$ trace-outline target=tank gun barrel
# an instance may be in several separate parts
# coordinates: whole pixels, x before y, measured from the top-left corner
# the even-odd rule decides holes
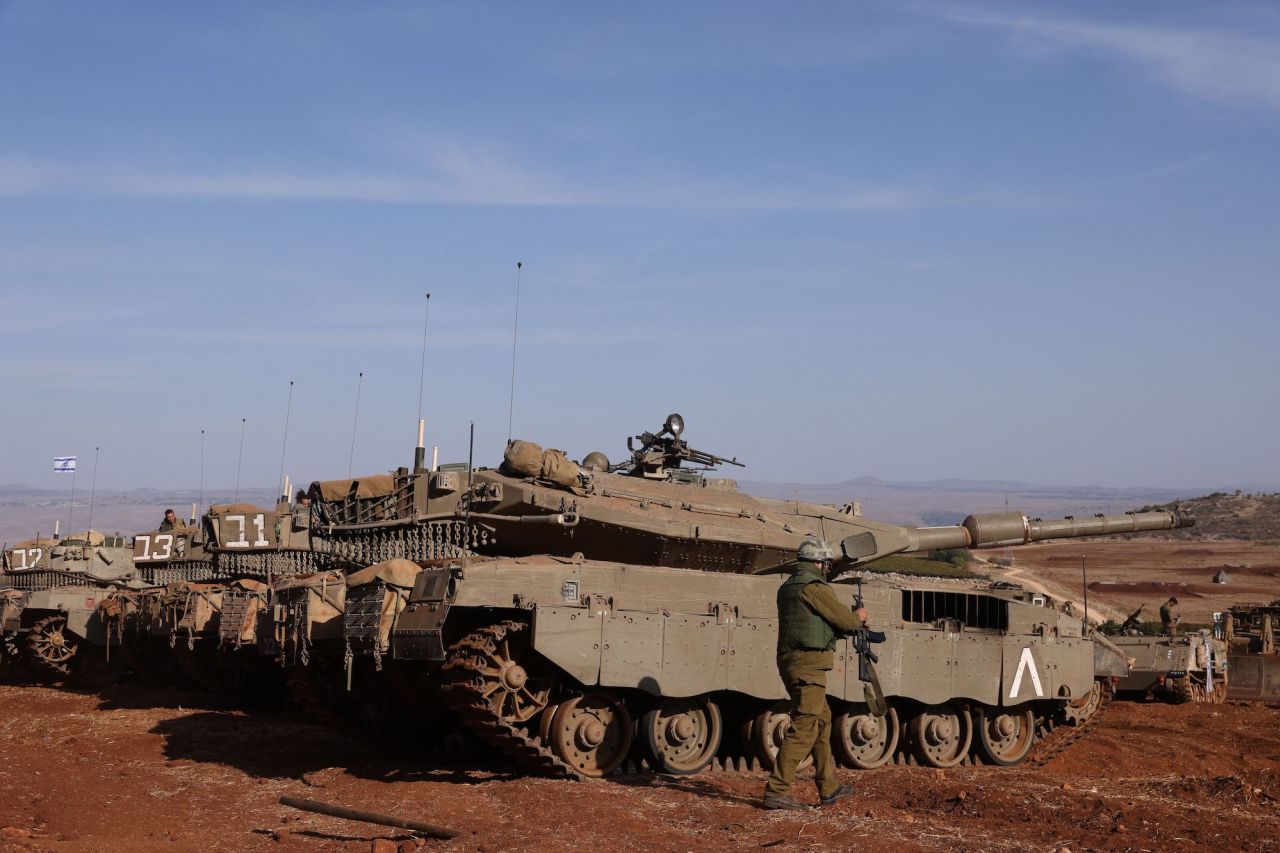
[[[921,551],[952,548],[1000,547],[1027,544],[1044,540],[1168,530],[1193,526],[1196,519],[1189,513],[1178,509],[1108,515],[1099,514],[1087,519],[1069,517],[1047,521],[1029,517],[1017,512],[970,515],[958,526],[913,528],[908,535],[912,545],[906,551]]]

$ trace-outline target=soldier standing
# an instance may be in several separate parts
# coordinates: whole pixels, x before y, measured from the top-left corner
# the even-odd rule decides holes
[[[1180,612],[1177,598],[1171,596],[1166,603],[1161,606],[1159,613],[1163,631],[1172,637],[1177,635],[1177,627],[1180,620]]]
[[[773,771],[767,783],[762,805],[767,809],[809,809],[789,795],[799,764],[812,752],[821,804],[830,805],[854,792],[852,786],[836,782],[830,743],[831,714],[826,695],[827,675],[834,667],[834,650],[838,637],[848,635],[864,626],[868,615],[863,607],[855,613],[840,602],[826,580],[835,555],[823,540],[807,539],[798,549],[798,560],[792,577],[782,584],[777,593],[779,618],[778,669],[790,696],[791,726],[777,756]]]

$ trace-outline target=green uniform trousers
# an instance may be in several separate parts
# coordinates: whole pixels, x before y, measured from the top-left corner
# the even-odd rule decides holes
[[[816,780],[820,796],[828,796],[838,787],[830,743],[832,719],[826,696],[827,675],[834,665],[833,652],[797,651],[779,657],[779,670],[790,697],[791,727],[781,747],[765,789],[767,794],[786,795],[794,782],[799,764],[812,753],[815,765]]]

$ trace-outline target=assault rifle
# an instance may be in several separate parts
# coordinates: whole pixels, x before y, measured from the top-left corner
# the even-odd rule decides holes
[[[860,680],[869,686],[865,690],[865,697],[869,710],[874,716],[887,716],[887,707],[874,665],[880,659],[870,646],[886,641],[885,633],[871,630],[864,625],[853,633],[852,643],[858,654],[858,675]],[[854,611],[864,608],[864,601],[862,593],[862,577],[860,573],[857,577],[857,590],[853,606]]]

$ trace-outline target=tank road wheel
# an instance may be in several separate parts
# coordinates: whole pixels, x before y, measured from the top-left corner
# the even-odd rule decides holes
[[[1062,712],[1063,720],[1066,724],[1077,727],[1082,725],[1096,713],[1102,705],[1103,697],[1103,689],[1101,683],[1095,680],[1091,689],[1087,694],[1071,701],[1064,707]]]
[[[1176,704],[1185,703],[1194,699],[1193,687],[1189,675],[1167,678],[1165,682],[1165,689],[1170,701]]]
[[[856,710],[847,710],[836,716],[833,722],[832,746],[837,759],[844,765],[857,769],[873,769],[884,765],[891,759],[898,745],[900,728],[897,710],[890,706],[886,717],[878,717],[867,712],[865,708],[858,706]]]
[[[743,739],[749,753],[759,759],[765,770],[772,771],[776,762],[776,757],[791,725],[791,719],[784,702],[760,713],[743,725]],[[799,764],[798,769],[808,768],[814,761],[811,754]]]
[[[967,711],[951,703],[925,708],[908,722],[908,728],[916,758],[924,765],[937,768],[949,768],[961,764],[968,753],[973,734],[971,717]]]
[[[27,638],[27,647],[30,660],[37,668],[56,678],[66,677],[70,672],[70,665],[79,645],[78,639],[66,631],[67,621],[65,615],[57,614],[41,619],[35,623]]]
[[[706,696],[681,699],[667,699],[642,717],[641,730],[656,771],[676,775],[692,775],[698,773],[711,762],[719,748],[723,731],[721,714],[717,705]]]
[[[632,720],[622,700],[603,691],[592,691],[580,696],[571,698],[559,704],[547,728],[551,748],[554,754],[584,776],[596,778],[604,776],[616,769],[626,757],[633,741]]]
[[[1000,766],[1015,766],[1023,761],[1034,743],[1036,719],[1034,711],[1030,709],[1010,712],[994,708],[982,708],[976,713],[974,721],[977,736],[973,739],[976,753],[985,763]]]

